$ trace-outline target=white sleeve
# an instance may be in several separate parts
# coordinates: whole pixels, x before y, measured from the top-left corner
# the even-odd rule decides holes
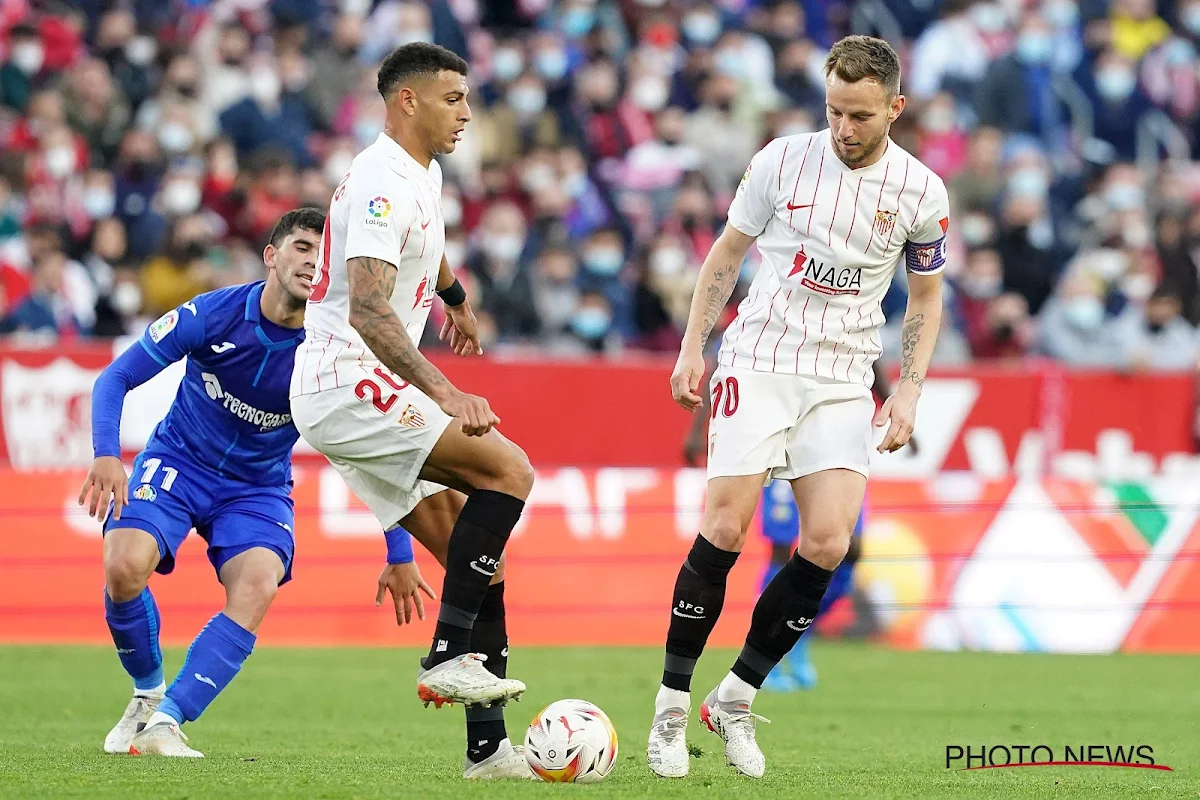
[[[946,235],[949,223],[949,204],[947,192],[943,182],[931,174],[929,188],[918,212],[918,217],[905,245],[905,259],[907,271],[918,274],[934,274],[945,269]]]
[[[401,179],[390,180],[384,176],[366,175],[360,178],[354,175],[347,184],[347,226],[345,258],[365,257],[376,258],[398,266],[407,232],[415,220],[415,207],[409,192]]]
[[[727,214],[729,224],[746,235],[756,237],[762,233],[775,211],[774,207],[776,182],[780,166],[779,140],[773,140],[755,155],[743,176]]]

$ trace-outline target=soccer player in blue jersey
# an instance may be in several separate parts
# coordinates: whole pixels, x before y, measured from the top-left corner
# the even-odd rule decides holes
[[[179,725],[196,719],[234,678],[254,648],[257,630],[280,585],[290,580],[294,547],[291,454],[299,435],[291,420],[288,395],[295,350],[304,337],[303,321],[325,220],[321,210],[306,208],[285,213],[273,230],[263,255],[268,272],[266,280],[205,293],[162,316],[97,378],[92,399],[94,462],[78,498],[95,518],[104,520],[105,611],[120,661],[135,683],[133,698],[104,743],[105,752],[188,757],[203,757],[188,745]],[[226,593],[226,606],[201,629],[171,687],[165,686],[159,640],[160,615],[147,582],[153,573],[168,574],[174,569],[176,551],[193,527],[207,542],[209,559]],[[121,459],[119,428],[124,395],[185,356],[188,364],[173,404],[133,463],[132,490]]]

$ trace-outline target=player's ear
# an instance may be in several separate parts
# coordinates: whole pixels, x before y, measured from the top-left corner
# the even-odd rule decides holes
[[[889,111],[889,123],[894,123],[906,106],[906,99],[904,95],[898,94],[892,101]]]
[[[263,254],[263,258],[264,262],[269,269],[273,270],[275,266],[277,251],[273,244],[268,243],[264,249]]]

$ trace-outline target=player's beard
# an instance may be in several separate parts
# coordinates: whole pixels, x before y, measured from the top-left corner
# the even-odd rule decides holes
[[[877,137],[861,146],[858,154],[853,156],[849,155],[845,150],[841,142],[837,140],[837,155],[846,165],[853,168],[875,155],[883,144],[890,130],[886,128]]]

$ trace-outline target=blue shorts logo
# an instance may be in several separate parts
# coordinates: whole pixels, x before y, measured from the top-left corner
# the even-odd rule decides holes
[[[153,502],[157,498],[157,493],[154,487],[148,484],[142,484],[135,489],[132,494],[135,499]]]

